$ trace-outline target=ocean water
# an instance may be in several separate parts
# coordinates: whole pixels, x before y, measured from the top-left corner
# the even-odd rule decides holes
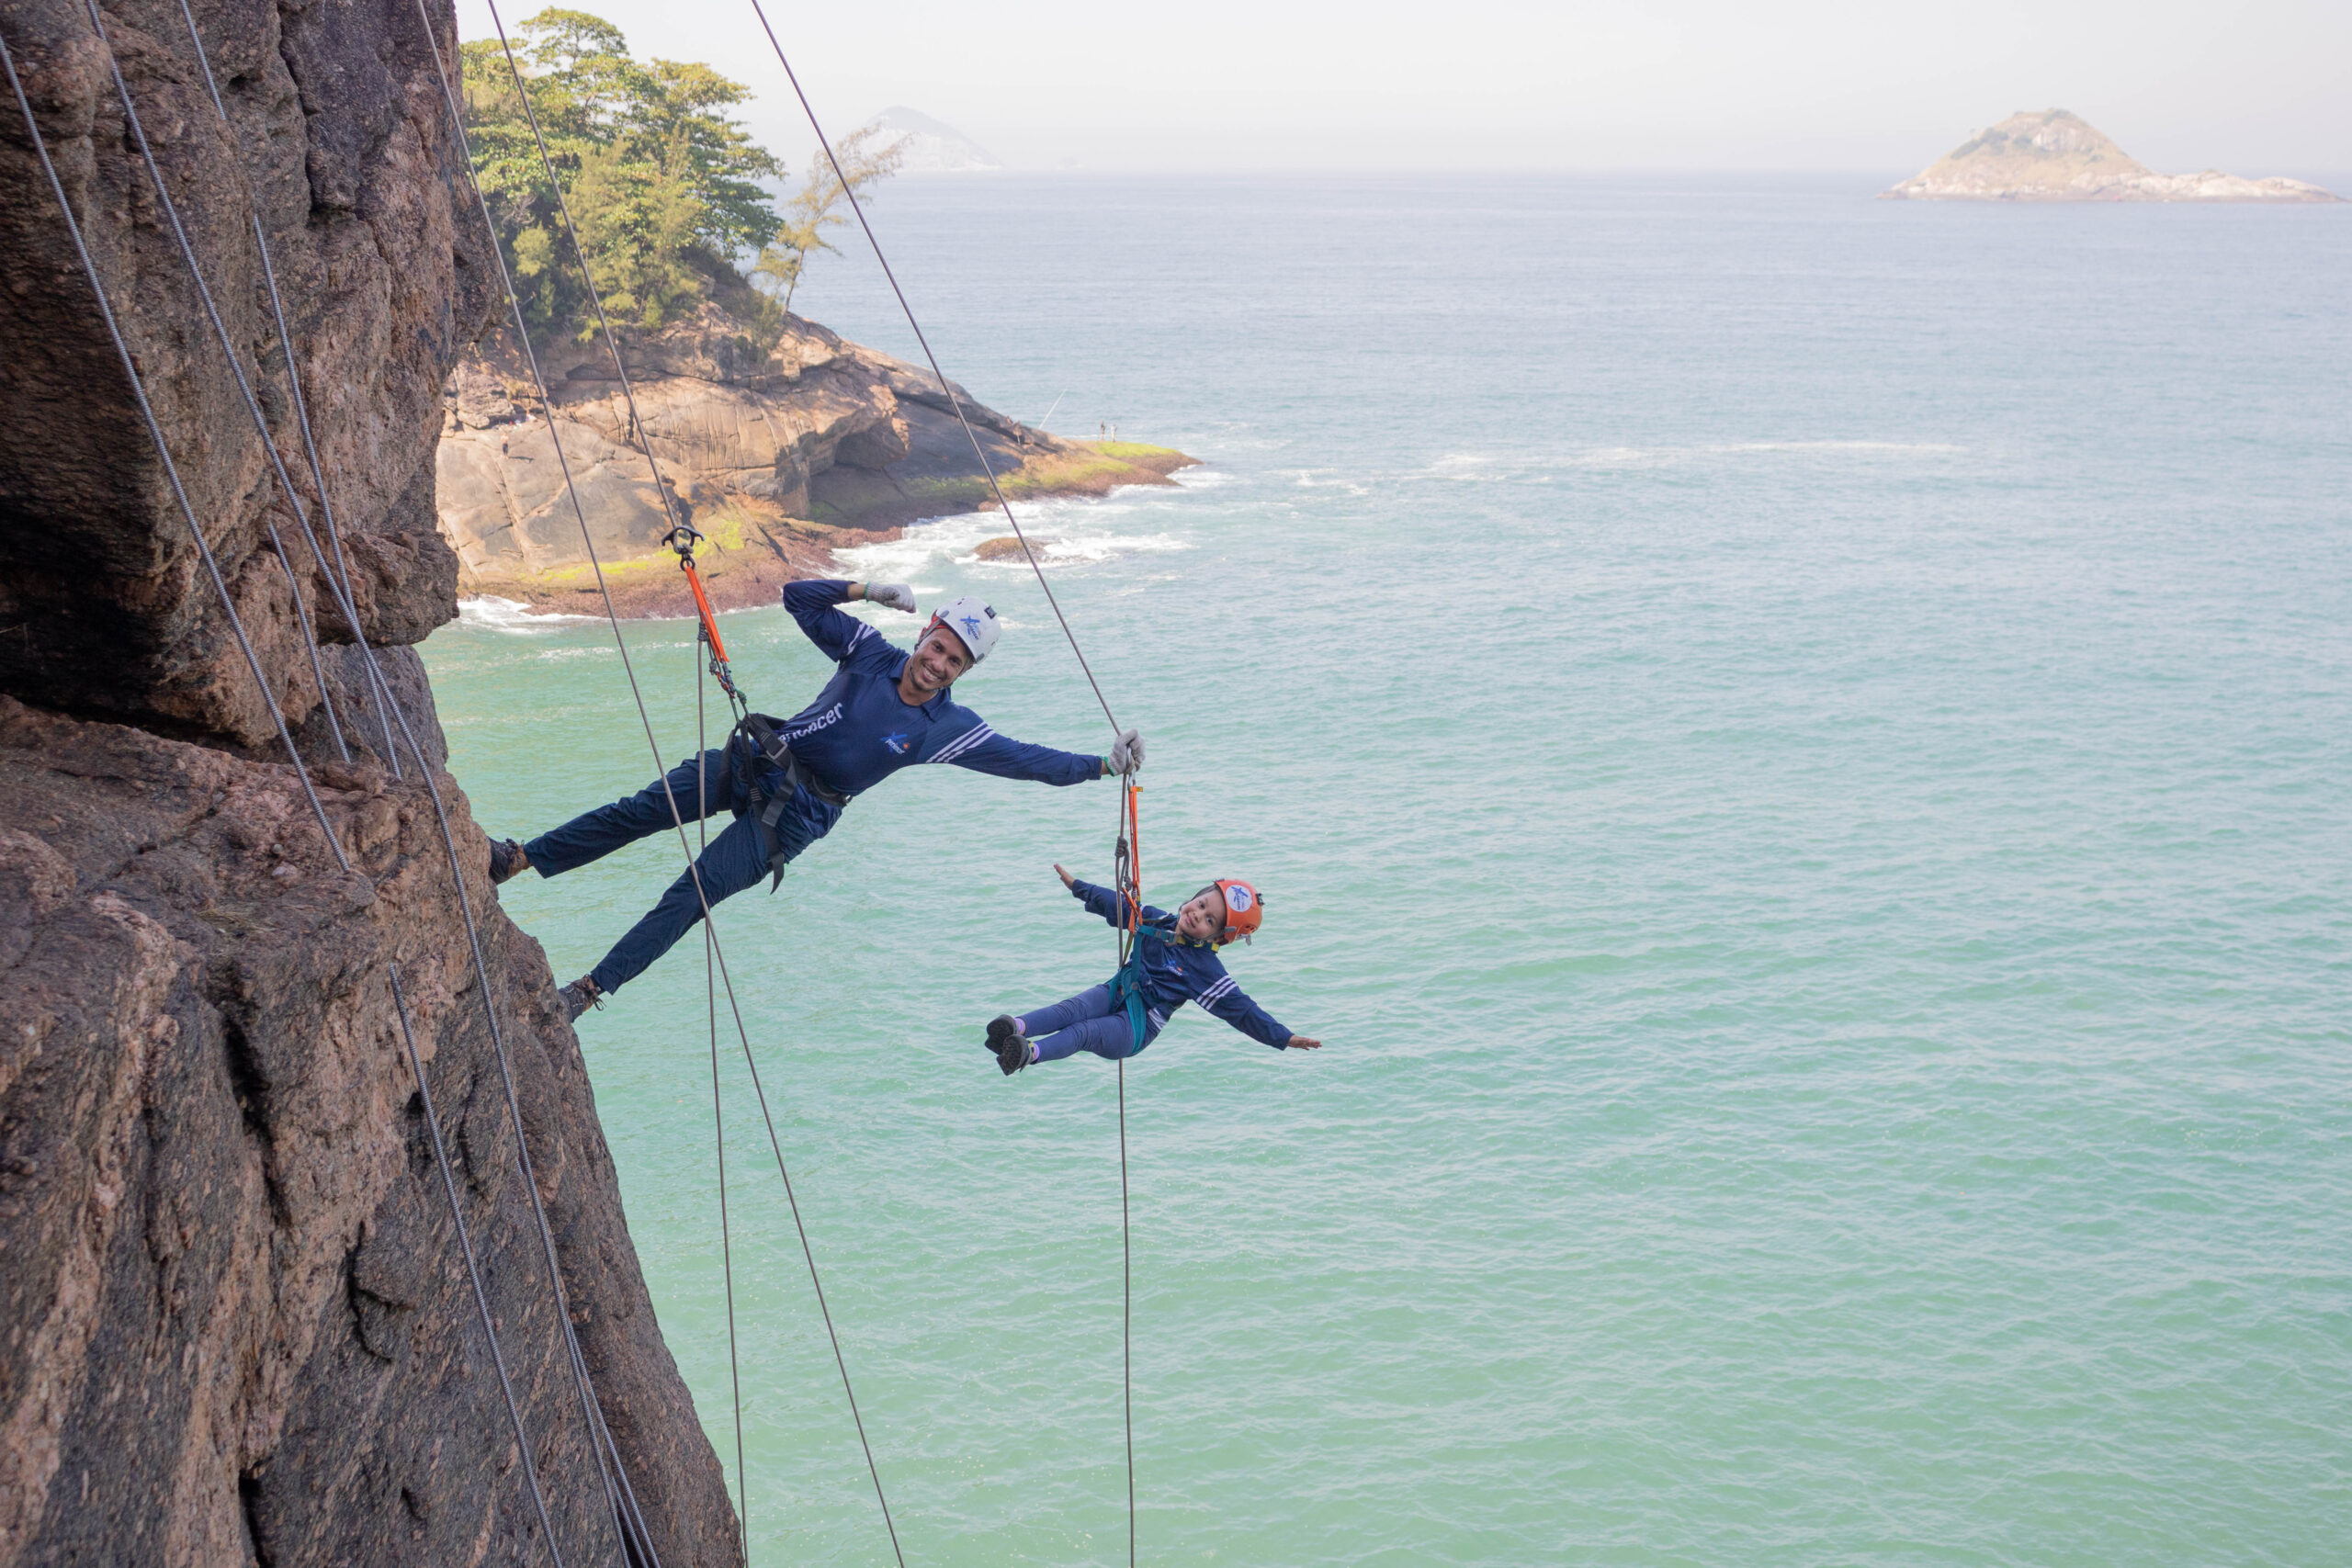
[[[1239,874],[1269,892],[1265,932],[1230,967],[1320,1053],[1270,1053],[1188,1009],[1126,1074],[1134,1219],[1136,1483],[1143,1561],[1264,1564],[2342,1563],[2352,1525],[2352,210],[1880,205],[1871,178],[1066,178],[899,181],[875,216],[951,374],[1020,417],[1176,445],[1205,460],[1177,486],[1024,510],[1118,717],[1149,735],[1143,855],[1155,892]],[[1112,1563],[1125,1551],[1114,1071],[1090,1057],[1002,1079],[979,1047],[984,1021],[1105,978],[1113,937],[1060,892],[1050,867],[1108,874],[1114,789],[1047,790],[936,768],[901,775],[719,927],[910,1563]],[[719,1032],[753,1562],[888,1562],[888,1550],[730,1029]],[[690,941],[581,1031],[660,1318],[733,1474],[704,965]],[[605,627],[477,615],[426,645],[458,774],[491,829],[525,835],[642,784],[651,762]],[[959,694],[1006,733],[1097,750],[1106,728],[1026,569],[971,558],[1001,525],[960,517],[852,556],[842,572],[993,597],[1012,630]],[[565,977],[587,968],[677,869],[673,840],[503,895]],[[738,672],[763,708],[792,712],[826,669],[777,609],[729,617]],[[628,627],[666,761],[695,734],[689,628]],[[865,258],[813,271],[806,308],[857,339],[912,353]]]

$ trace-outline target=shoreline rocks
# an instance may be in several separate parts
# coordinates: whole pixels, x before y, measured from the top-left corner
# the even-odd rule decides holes
[[[561,457],[519,351],[503,333],[458,367],[449,380],[436,458],[438,527],[459,559],[458,593],[511,600],[539,613],[603,614],[582,520],[618,613],[630,617],[692,614],[691,598],[664,540],[673,513],[706,536],[696,560],[718,608],[772,602],[783,581],[830,572],[834,549],[894,537],[912,523],[994,504],[987,481],[952,404],[927,372],[846,340],[795,316],[767,350],[719,306],[706,301],[694,317],[654,333],[625,329],[619,335],[636,412],[661,466],[661,486],[635,439],[628,402],[604,344],[565,338],[540,347]],[[1123,484],[1159,484],[1194,460],[1171,449],[1125,443],[1072,442],[997,414],[957,387],[954,391],[1008,498],[1103,494]],[[576,515],[563,482],[567,466],[582,507]]]

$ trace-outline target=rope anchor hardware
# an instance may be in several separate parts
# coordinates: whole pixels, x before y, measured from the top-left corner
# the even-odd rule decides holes
[[[675,552],[695,600],[699,624],[698,637],[710,649],[708,668],[721,690],[741,716],[748,714],[748,701],[732,679],[730,662],[715,620],[715,615],[695,560],[695,547],[706,536],[682,520],[662,536],[662,543]]]

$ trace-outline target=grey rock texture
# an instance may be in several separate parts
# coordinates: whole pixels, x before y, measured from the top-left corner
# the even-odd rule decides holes
[[[411,0],[200,0],[193,6],[234,123],[215,119],[175,0],[109,6],[103,13],[142,120],[275,433],[311,500],[249,220],[269,233],[365,628],[451,813],[456,874],[414,759],[394,778],[365,704],[359,655],[305,553],[154,198],[88,16],[66,0],[0,0],[0,21],[190,492],[352,869],[337,867],[169,493],[13,102],[0,98],[0,1568],[54,1563],[464,1563],[546,1560],[390,1002],[397,962],[564,1561],[625,1561],[596,1474],[516,1152],[527,1136],[584,1360],[665,1565],[733,1563],[738,1541],[719,1469],[653,1319],[586,1077],[539,947],[505,919],[485,878],[486,843],[451,777],[415,641],[453,615],[458,565],[435,530],[433,469],[447,374],[490,314],[488,255],[463,204],[422,26]],[[322,661],[357,755],[335,761],[286,578],[265,541],[271,517],[296,552],[298,587],[330,638]],[[475,910],[524,1124],[511,1118],[460,912],[460,878]]]

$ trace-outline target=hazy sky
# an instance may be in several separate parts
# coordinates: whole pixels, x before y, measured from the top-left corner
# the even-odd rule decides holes
[[[1539,6],[1463,0],[1449,5],[1220,0],[1153,7],[1047,0],[1011,6],[918,0],[857,6],[770,3],[770,17],[831,130],[845,130],[886,106],[903,103],[948,121],[1018,166],[1110,169],[1447,166],[1838,168],[1909,173],[2010,111],[2056,106],[2080,112],[2143,162],[2165,172],[2215,167],[2254,175],[2352,170],[2352,1],[2186,5],[2168,0],[1984,0],[1932,6],[1810,0],[1771,6],[1699,0]],[[708,60],[762,94],[747,118],[774,149],[797,157],[811,146],[746,0],[582,0],[626,29],[638,54]],[[458,0],[464,37],[491,34],[486,0]],[[510,27],[538,6],[501,5]]]

